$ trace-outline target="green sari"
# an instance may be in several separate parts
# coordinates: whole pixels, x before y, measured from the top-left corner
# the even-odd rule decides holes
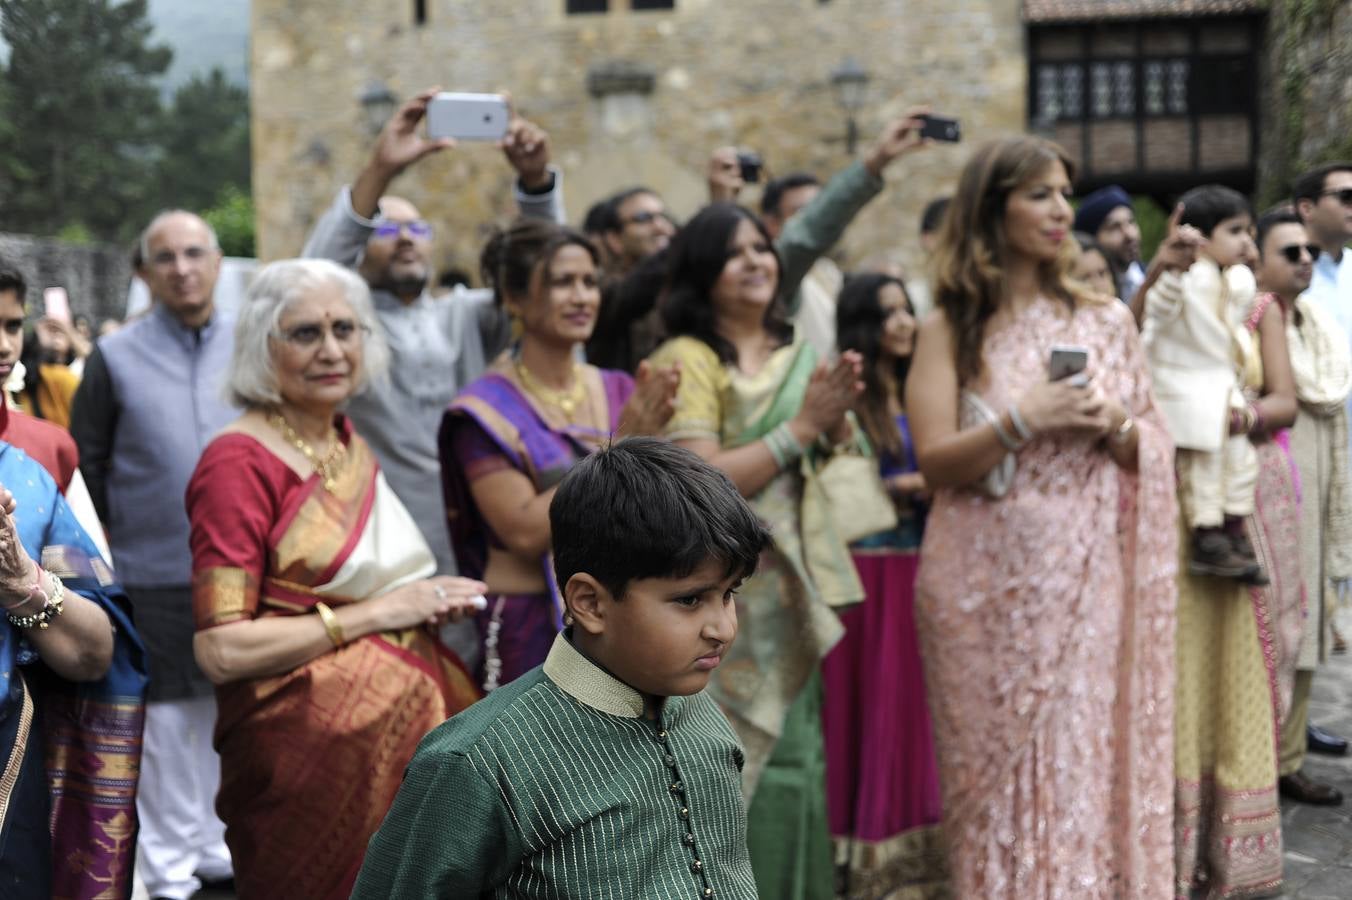
[[[786,469],[748,501],[775,536],[755,575],[742,587],[737,600],[739,635],[708,686],[745,746],[744,793],[748,800],[748,842],[760,896],[785,900],[832,897],[832,855],[826,811],[825,764],[822,735],[820,661],[844,632],[831,606],[859,602],[863,594],[846,545],[830,530],[829,517],[814,513],[826,501],[814,476],[819,461],[808,455],[799,467]],[[794,345],[777,350],[758,373],[749,376],[721,363],[707,343],[683,336],[664,343],[650,359],[658,366],[681,363],[682,377],[674,415],[667,427],[668,438],[714,440],[726,449],[756,441],[797,413],[817,359],[810,346]],[[818,523],[809,531],[804,520]]]

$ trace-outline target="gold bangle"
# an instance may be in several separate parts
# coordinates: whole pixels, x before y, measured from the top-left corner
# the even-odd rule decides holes
[[[315,606],[327,634],[335,649],[340,648],[345,645],[346,641],[341,625],[332,609],[323,602],[317,602]]]

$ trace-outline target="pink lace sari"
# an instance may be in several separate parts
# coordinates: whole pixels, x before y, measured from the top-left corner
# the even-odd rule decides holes
[[[922,547],[917,612],[940,771],[949,866],[954,896],[990,898],[1161,898],[1172,892],[1174,606],[1176,563],[1176,509],[1172,444],[1153,405],[1150,381],[1134,323],[1121,304],[1087,305],[1068,318],[1062,305],[1044,298],[1013,323],[985,339],[986,380],[978,392],[999,413],[1044,374],[1053,343],[1085,345],[1098,385],[1130,407],[1140,430],[1139,474],[1118,468],[1101,445],[1085,437],[1055,436],[1038,439],[1019,452],[1014,487],[1001,501],[967,490],[938,491]]]

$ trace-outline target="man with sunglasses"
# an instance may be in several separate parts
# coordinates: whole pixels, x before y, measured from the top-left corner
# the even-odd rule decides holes
[[[373,304],[391,350],[389,377],[351,399],[346,412],[376,455],[389,484],[412,515],[437,558],[439,575],[456,575],[440,488],[440,469],[436,441],[442,413],[459,389],[480,375],[488,362],[508,344],[511,324],[494,304],[492,291],[458,288],[443,297],[432,297],[430,279],[434,230],[411,201],[385,193],[390,183],[412,165],[455,146],[454,140],[432,140],[423,135],[421,124],[436,89],[432,87],[401,106],[377,138],[370,157],[351,185],[341,188],[333,204],[317,224],[302,253],[307,257],[326,258],[356,270],[371,287]],[[547,134],[515,115],[500,148],[517,174],[515,195],[521,214],[563,221],[559,172],[551,166]],[[478,642],[470,625],[454,636],[457,651],[472,664]]]
[[[1308,296],[1333,314],[1352,339],[1352,255],[1346,252],[1347,244],[1352,241],[1352,163],[1342,162],[1327,165],[1300,176],[1294,184],[1293,205],[1307,229],[1312,240],[1323,252],[1316,262]]]
[[[1258,264],[1255,271],[1261,290],[1276,294],[1288,323],[1288,340],[1299,408],[1298,418],[1290,431],[1290,449],[1299,474],[1304,499],[1301,508],[1301,569],[1307,604],[1290,707],[1280,735],[1279,790],[1285,798],[1317,805],[1341,804],[1342,793],[1302,771],[1306,749],[1333,751],[1347,743],[1308,724],[1309,704],[1314,672],[1330,653],[1330,626],[1336,598],[1336,585],[1352,577],[1352,471],[1349,466],[1346,401],[1352,390],[1352,359],[1344,334],[1331,313],[1306,294],[1321,252],[1294,211],[1278,210],[1264,215],[1257,224]],[[1280,622],[1274,625],[1278,634],[1286,630]]]
[[[675,235],[676,227],[661,197],[649,188],[639,186],[627,189],[611,196],[606,203],[607,212],[601,224],[601,236],[607,252],[608,264],[606,274],[608,278],[624,277],[642,262],[665,248]]]

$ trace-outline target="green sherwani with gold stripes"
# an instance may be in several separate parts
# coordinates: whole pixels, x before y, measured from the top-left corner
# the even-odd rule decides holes
[[[388,816],[372,840],[353,893],[354,900],[398,898],[535,898],[627,900],[744,900],[758,896],[746,846],[746,819],[741,787],[742,752],[736,736],[715,703],[705,694],[667,698],[657,720],[644,718],[643,696],[588,660],[560,634],[545,663],[441,725],[422,741]]]

